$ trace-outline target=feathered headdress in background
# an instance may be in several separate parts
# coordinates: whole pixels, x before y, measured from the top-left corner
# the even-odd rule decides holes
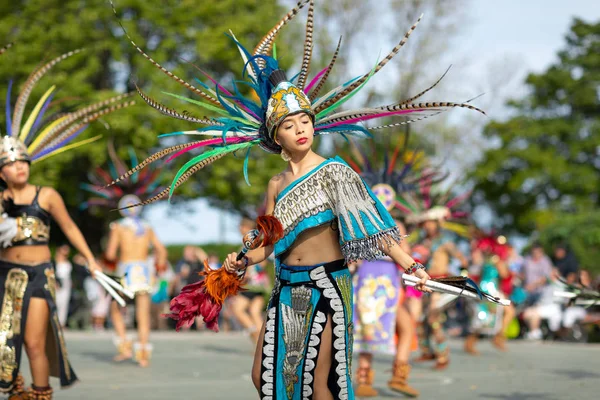
[[[6,97],[6,132],[0,139],[0,167],[8,163],[19,160],[35,163],[42,160],[97,140],[102,136],[97,136],[90,139],[72,143],[86,128],[93,121],[116,110],[135,104],[135,102],[128,99],[129,94],[117,96],[106,100],[82,107],[75,111],[64,113],[58,112],[50,112],[58,102],[52,102],[56,86],[49,87],[25,119],[25,111],[30,96],[36,84],[50,69],[63,60],[81,52],[81,50],[75,50],[62,55],[45,64],[33,71],[23,85],[13,108],[11,108],[11,101],[12,81],[9,82]],[[4,53],[11,45],[0,49],[0,54]]]
[[[441,79],[415,96],[386,106],[369,107],[346,111],[339,111],[341,106],[360,91],[374,75],[380,71],[400,50],[413,32],[420,20],[415,23],[393,49],[367,73],[349,80],[324,94],[320,93],[330,75],[339,53],[340,42],[328,66],[309,79],[313,45],[314,0],[300,0],[297,5],[276,24],[259,42],[252,52],[246,49],[231,32],[230,37],[240,51],[244,81],[233,81],[228,90],[202,70],[206,83],[196,78],[197,87],[176,76],[151,58],[127,35],[134,47],[147,59],[169,77],[179,83],[199,98],[193,99],[174,94],[166,94],[216,114],[213,118],[195,116],[168,108],[146,94],[138,86],[137,91],[147,104],[165,115],[202,126],[196,129],[177,132],[169,134],[201,137],[210,137],[166,148],[158,152],[112,182],[116,183],[148,165],[170,154],[167,162],[192,150],[210,147],[205,152],[192,158],[179,170],[168,188],[140,204],[145,205],[167,196],[171,197],[175,189],[186,181],[197,171],[230,153],[239,152],[245,153],[244,176],[248,182],[247,161],[250,150],[257,145],[267,152],[280,153],[282,148],[277,145],[274,137],[278,124],[288,115],[300,112],[307,113],[313,119],[315,135],[330,134],[352,135],[362,137],[371,137],[370,132],[360,124],[366,121],[390,117],[396,119],[393,123],[369,128],[376,130],[410,123],[455,107],[459,107],[484,112],[466,103],[440,102],[415,103],[415,101],[437,85]],[[306,4],[308,8],[305,39],[300,72],[290,81],[280,68],[276,57],[274,42],[281,29],[293,19]],[[250,88],[250,95],[244,97],[239,88]]]
[[[148,168],[130,175],[127,179],[120,181],[118,185],[114,185],[107,188],[104,187],[129,169],[129,165],[122,159],[116,153],[113,142],[109,140],[108,147],[109,160],[106,168],[97,167],[88,173],[88,178],[89,182],[81,183],[80,188],[95,195],[79,206],[83,209],[97,207],[108,208],[113,210],[119,208],[123,205],[123,198],[134,200],[138,200],[132,204],[139,202],[139,197],[151,197],[162,191],[163,187],[160,186],[160,180],[161,170],[154,168]],[[133,148],[129,147],[129,156],[132,167],[138,164],[138,158]]]

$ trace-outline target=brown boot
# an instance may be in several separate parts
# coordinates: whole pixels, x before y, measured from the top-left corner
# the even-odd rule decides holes
[[[32,400],[52,400],[53,396],[53,389],[49,386],[40,388],[32,384],[31,388],[27,392],[28,397],[25,399]]]
[[[472,355],[476,355],[474,356],[480,355],[480,352],[476,349],[476,345],[478,340],[478,335],[476,334],[469,334],[465,340],[464,345],[464,351],[469,354]]]
[[[450,361],[449,358],[449,349],[446,347],[444,350],[436,352],[436,363],[433,369],[437,371],[445,370],[448,366]]]
[[[144,368],[149,366],[153,348],[152,344],[148,343],[144,345],[140,343],[135,343],[135,360],[140,366]]]
[[[360,398],[361,397],[376,397],[379,393],[373,388],[374,376],[374,372],[371,368],[358,368],[357,375],[357,385],[355,391],[355,396]]]
[[[10,390],[8,400],[25,400],[29,399],[27,392],[25,388],[25,382],[23,376],[19,373],[14,381],[13,388]]]
[[[395,363],[393,371],[393,375],[391,379],[388,383],[389,388],[404,395],[408,397],[419,397],[419,391],[408,385],[407,381],[411,368],[408,363]]]
[[[422,353],[418,358],[414,359],[414,362],[418,363],[430,361],[434,361],[436,359],[434,355],[430,353]]]
[[[498,350],[503,351],[503,352],[508,350],[506,346],[506,340],[505,336],[499,333],[500,334],[495,335],[492,341],[492,343]]]
[[[117,348],[118,354],[112,359],[117,362],[121,362],[132,358],[133,354],[132,353],[132,344],[131,340],[126,339],[124,340],[119,338],[114,340],[114,342]]]

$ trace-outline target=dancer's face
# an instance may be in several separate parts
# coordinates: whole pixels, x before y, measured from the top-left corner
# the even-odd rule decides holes
[[[18,160],[4,165],[0,171],[0,175],[4,181],[8,184],[19,185],[23,185],[27,183],[29,178],[30,172],[30,167],[28,162]]]
[[[308,151],[312,147],[314,132],[314,128],[311,117],[305,113],[300,113],[286,117],[278,127],[276,137],[276,143],[289,153],[295,153]]]
[[[423,228],[427,235],[430,236],[436,236],[439,231],[439,223],[436,221],[430,220],[423,222]]]

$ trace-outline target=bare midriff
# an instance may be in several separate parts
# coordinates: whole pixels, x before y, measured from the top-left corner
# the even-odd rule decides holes
[[[30,245],[28,246],[24,246],[8,247],[0,252],[0,259],[10,262],[28,264],[37,264],[51,261],[51,253],[49,247],[46,245]]]
[[[333,229],[329,223],[321,226],[309,229],[301,234],[287,252],[283,254],[282,262],[288,266],[309,266],[322,264],[344,258],[340,248],[339,241],[338,231]]]
[[[443,276],[448,274],[448,268],[450,260],[448,251],[446,247],[442,245],[433,253],[431,261],[430,266],[427,272],[432,276]]]

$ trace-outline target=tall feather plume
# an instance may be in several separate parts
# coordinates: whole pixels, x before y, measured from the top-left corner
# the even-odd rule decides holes
[[[182,85],[187,89],[214,104],[220,107],[220,102],[215,98],[207,94],[203,91],[190,84],[169,71],[143,51],[133,40],[124,27],[119,18],[117,14],[115,6],[112,0],[110,0],[111,5],[118,22],[127,38],[137,51],[162,72],[175,81]]]
[[[446,75],[449,71],[451,69],[452,65],[450,65],[440,78],[432,85],[427,88],[418,94],[410,98],[405,100],[398,104],[408,104],[421,97],[428,92],[438,85],[441,81]]]
[[[64,54],[52,60],[33,72],[28,78],[24,85],[24,86],[19,95],[15,104],[12,125],[12,131],[15,136],[19,133],[21,127],[21,123],[27,102],[35,84],[54,66],[58,63],[76,54],[80,53],[83,49],[78,49]]]
[[[124,162],[118,157],[114,144],[113,140],[109,140],[107,146],[108,153],[110,158],[116,169],[118,175],[123,175],[127,170],[127,168]]]
[[[48,134],[44,139],[34,146],[30,146],[29,150],[31,155],[38,154],[46,149],[52,147],[66,139],[84,125],[88,124],[98,119],[103,116],[118,110],[134,105],[135,101],[132,100],[127,102],[115,104],[109,107],[98,110],[94,110],[83,115],[83,118],[80,117],[71,121],[71,123],[66,126],[62,126],[61,130],[55,129],[52,134]]]
[[[127,93],[125,94],[116,96],[90,105],[71,113],[65,114],[65,118],[61,120],[58,124],[53,126],[49,131],[40,133],[36,139],[31,144],[28,151],[34,151],[42,147],[78,120],[90,114],[110,105],[130,97],[133,93]]]
[[[360,78],[344,89],[332,98],[327,100],[321,104],[315,109],[315,113],[318,113],[338,101],[358,87],[367,80],[371,76],[381,70],[399,51],[404,45],[421,20],[422,16],[421,15],[398,44],[374,69],[374,70],[364,75]]]
[[[441,114],[441,113],[445,111],[440,111],[435,113],[427,115],[422,116],[418,118],[415,118],[390,124],[376,126],[374,127],[370,127],[369,130],[377,130],[384,129],[393,128],[410,124],[416,122],[421,121],[430,117]]]
[[[206,166],[223,157],[229,153],[224,151],[223,153],[215,155],[204,160],[200,162],[193,166],[187,171],[178,178],[174,185],[169,186],[156,195],[151,198],[139,203],[123,208],[124,209],[140,206],[144,206],[150,204],[167,196],[170,192],[173,186],[173,190],[177,188],[184,183],[195,173]]]
[[[287,14],[270,30],[267,33],[259,42],[253,51],[253,55],[269,55],[271,51],[273,44],[274,40],[282,28],[294,18],[299,12],[310,0],[299,0],[296,6]],[[262,69],[265,65],[265,61],[261,59],[257,59],[258,66]]]
[[[105,189],[116,184],[122,181],[127,178],[146,167],[148,165],[153,163],[174,152],[182,150],[194,145],[204,142],[206,140],[201,140],[188,143],[176,145],[169,147],[158,152],[150,156],[145,159],[140,163],[116,179],[111,181],[106,181],[111,183],[109,183],[104,186]]]
[[[380,110],[384,110],[392,112],[404,110],[420,109],[424,110],[429,109],[452,108],[465,108],[477,111],[485,115],[487,114],[482,110],[469,104],[465,103],[441,102],[427,102],[406,104],[405,102],[397,104],[380,107],[377,108]]]
[[[311,92],[309,96],[311,102],[313,102],[317,97],[320,91],[325,84],[332,69],[335,64],[338,57],[342,41],[342,37],[340,37],[336,50],[327,68],[325,73],[315,88]]]
[[[207,125],[224,125],[217,121],[210,119],[206,117],[202,118],[197,118],[190,115],[180,113],[173,109],[167,107],[155,100],[150,97],[141,90],[136,83],[134,83],[136,90],[141,98],[150,106],[155,109],[161,113],[170,117],[182,120],[189,122],[197,123]]]
[[[313,46],[314,13],[314,0],[310,0],[308,11],[308,15],[306,25],[305,41],[304,46],[304,50],[301,70],[298,78],[297,85],[302,91],[305,86],[309,71],[312,56]]]

